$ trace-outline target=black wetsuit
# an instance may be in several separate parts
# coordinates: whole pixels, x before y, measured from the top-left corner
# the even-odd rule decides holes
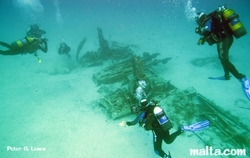
[[[0,40],[0,45],[4,46],[5,47],[9,49],[7,50],[0,50],[0,54],[5,55],[15,55],[28,53],[31,54],[36,53],[37,50],[40,50],[44,52],[45,53],[47,53],[48,50],[47,43],[46,39],[44,39],[41,41],[37,40],[32,43],[29,44],[29,45],[22,47],[14,47],[11,45],[4,42],[1,42]]]
[[[152,130],[153,136],[154,150],[156,154],[162,157],[167,156],[167,155],[162,149],[162,140],[163,142],[163,139],[166,144],[170,144],[174,141],[177,136],[181,134],[181,130],[179,129],[175,132],[171,134],[167,131],[163,130],[160,125],[156,119],[155,118],[152,122]],[[139,122],[140,122],[148,116],[153,113],[153,110],[155,106],[151,105],[148,105],[145,110],[139,112],[137,116],[134,120],[130,122],[126,122],[126,124],[129,126],[134,125]]]

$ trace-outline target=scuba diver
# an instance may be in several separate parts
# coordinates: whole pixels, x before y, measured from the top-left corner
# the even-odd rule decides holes
[[[3,42],[0,41],[0,45],[4,46],[5,47],[9,49],[7,50],[0,50],[0,54],[5,55],[15,55],[22,54],[22,55],[27,53],[31,54],[35,53],[33,54],[38,58],[38,62],[41,62],[37,54],[37,50],[40,50],[44,52],[45,53],[47,53],[48,49],[47,44],[47,39],[43,37],[40,38],[26,37],[25,38],[18,40],[10,44]]]
[[[229,50],[233,42],[234,37],[237,39],[242,37],[247,33],[245,28],[239,19],[239,16],[231,9],[226,8],[226,6],[222,6],[217,9],[209,14],[208,15],[202,12],[198,13],[195,19],[198,25],[194,31],[201,36],[197,44],[202,46],[206,41],[210,45],[217,44],[217,50],[219,59],[224,70],[224,76],[220,77],[209,77],[209,79],[218,80],[230,80],[230,73],[240,81],[241,81],[243,90],[249,100],[250,100],[250,89],[249,82],[246,76],[238,71],[234,65],[230,62],[229,57]]]
[[[207,120],[195,123],[195,124],[184,126],[180,126],[177,131],[173,132],[175,133],[170,134],[169,130],[173,127],[171,122],[166,114],[162,108],[158,106],[159,105],[155,102],[148,102],[146,98],[143,98],[141,101],[140,109],[138,112],[137,116],[134,120],[130,122],[123,121],[118,125],[123,126],[127,126],[125,125],[131,126],[137,124],[137,123],[147,131],[151,130],[153,134],[153,140],[154,150],[156,154],[164,158],[171,158],[171,155],[169,151],[167,155],[162,149],[162,141],[163,141],[167,144],[171,144],[176,138],[178,136],[184,131],[191,131],[191,132],[204,129],[208,127],[209,127],[209,121]],[[134,108],[132,109],[136,109],[138,108]]]
[[[71,49],[65,42],[61,42],[59,45],[58,52],[59,55],[67,55],[69,59],[70,58],[71,58],[70,54],[69,53]]]
[[[26,33],[26,36],[30,37],[41,38],[43,34],[46,34],[46,31],[40,29],[38,24],[33,24],[29,25],[29,27]]]

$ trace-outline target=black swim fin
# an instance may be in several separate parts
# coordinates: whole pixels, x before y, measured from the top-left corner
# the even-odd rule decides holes
[[[224,76],[220,77],[208,77],[208,79],[214,80],[218,80],[225,81],[230,80],[231,75],[230,77],[229,75],[229,78],[227,78]]]

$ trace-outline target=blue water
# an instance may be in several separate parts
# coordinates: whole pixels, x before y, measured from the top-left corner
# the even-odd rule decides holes
[[[238,82],[234,79],[228,83],[217,83],[205,80],[208,76],[222,75],[222,69],[217,58],[216,47],[206,45],[198,47],[196,43],[199,37],[194,31],[196,24],[193,18],[197,12],[203,11],[208,13],[225,4],[237,12],[246,29],[250,30],[249,12],[250,0],[208,0],[95,0],[0,0],[0,41],[10,43],[24,37],[29,24],[39,23],[40,28],[46,31],[45,37],[49,40],[48,45],[49,49],[47,54],[38,51],[38,55],[42,59],[42,63],[38,63],[36,57],[29,54],[25,55],[7,56],[0,55],[0,113],[0,129],[1,133],[0,140],[0,158],[24,158],[91,157],[158,157],[153,151],[153,146],[151,142],[151,133],[144,132],[136,127],[121,129],[116,125],[122,120],[115,121],[106,119],[105,114],[92,112],[90,102],[101,97],[97,92],[97,88],[91,78],[93,73],[98,72],[102,67],[84,68],[75,61],[75,53],[79,43],[84,37],[88,39],[82,51],[94,51],[98,49],[98,39],[96,27],[102,28],[104,36],[109,42],[115,41],[120,43],[134,45],[135,54],[140,55],[144,52],[161,53],[161,57],[172,57],[171,63],[164,67],[159,67],[156,72],[168,79],[178,87],[183,88],[193,86],[201,93],[218,103],[224,109],[238,116],[244,122],[249,122],[249,103],[239,104],[246,100]],[[230,57],[238,70],[250,77],[249,59],[249,47],[250,43],[249,34],[235,41],[230,51]],[[163,145],[165,151],[170,150],[174,158],[190,158],[188,148],[182,142],[190,143],[193,137],[188,134],[189,138],[183,136],[170,145]],[[58,45],[63,39],[71,48],[71,59],[57,54]],[[207,58],[215,59],[205,67],[195,67],[189,62],[196,58]],[[45,147],[47,151],[31,151],[31,147]],[[199,143],[195,143],[191,145],[201,149],[202,147]],[[11,151],[9,147],[19,149],[22,151]],[[23,151],[26,145],[30,151]],[[131,120],[134,116],[126,118]],[[6,48],[0,46],[1,50]]]

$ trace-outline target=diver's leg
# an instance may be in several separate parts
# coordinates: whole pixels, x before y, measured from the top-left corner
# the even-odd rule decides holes
[[[10,44],[3,42],[0,41],[0,45],[1,45],[9,49],[12,49],[12,46]]]
[[[224,38],[222,42],[222,51],[220,56],[221,62],[223,66],[228,71],[232,73],[237,79],[241,79],[245,77],[246,76],[242,74],[238,72],[238,71],[234,65],[229,61],[229,50],[233,42],[233,36],[229,36],[229,37]]]
[[[19,50],[12,49],[12,46],[7,43],[3,42],[0,41],[0,45],[1,45],[9,49],[10,50],[3,50],[5,51],[1,50],[0,49],[0,54],[5,55],[15,55],[20,54]]]
[[[0,50],[0,54],[3,55],[8,55],[8,53],[9,52],[5,51]]]
[[[152,130],[153,136],[154,150],[156,154],[162,157],[165,157],[163,156],[167,155],[162,149],[162,141],[163,139],[161,137],[157,136],[157,135],[154,130],[153,132]]]
[[[176,138],[178,136],[182,133],[181,130],[181,128],[177,128],[179,129],[173,133],[170,135],[169,136],[169,131],[165,133],[167,134],[164,136],[164,142],[167,144],[171,144]]]
[[[0,54],[5,55],[14,55],[21,54],[19,52],[12,50],[8,50],[4,51],[0,50]]]
[[[226,62],[222,62],[224,61],[223,56],[225,56],[224,53],[223,48],[223,44],[221,41],[218,45],[217,43],[217,50],[220,61],[224,71],[224,74],[225,80],[229,80],[230,78],[230,73],[229,75],[230,72],[227,67],[225,63]]]

